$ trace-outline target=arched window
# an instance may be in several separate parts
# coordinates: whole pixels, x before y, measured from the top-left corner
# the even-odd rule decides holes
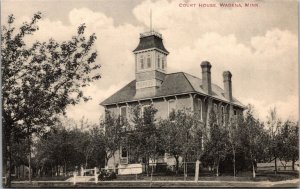
[[[150,54],[148,54],[147,59],[147,67],[150,68],[151,68],[151,59]]]

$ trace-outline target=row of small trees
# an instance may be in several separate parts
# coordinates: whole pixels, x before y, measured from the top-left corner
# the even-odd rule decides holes
[[[209,115],[208,125],[202,122],[199,115],[186,109],[174,112],[170,119],[155,119],[155,114],[157,111],[153,106],[145,107],[143,113],[139,106],[133,108],[133,115],[130,121],[119,117],[117,121],[112,114],[106,113],[106,119],[102,124],[106,129],[106,135],[109,134],[108,139],[112,144],[106,149],[112,157],[116,151],[125,146],[130,149],[130,158],[133,162],[137,162],[142,158],[148,168],[150,158],[154,160],[158,158],[159,154],[166,152],[173,156],[176,161],[176,173],[178,173],[179,156],[183,158],[184,162],[191,161],[201,160],[202,164],[214,168],[218,177],[219,171],[220,163],[229,158],[232,164],[233,175],[235,176],[237,170],[243,170],[252,169],[253,173],[253,177],[255,177],[256,164],[259,162],[269,162],[274,160],[275,164],[275,174],[277,171],[277,162],[278,158],[283,164],[292,160],[293,167],[298,158],[298,124],[292,122],[287,120],[283,123],[279,120],[276,114],[276,109],[272,109],[266,122],[263,122],[253,116],[253,107],[249,105],[244,117],[238,117],[232,118],[226,123],[219,124],[213,111]]]
[[[232,119],[226,124],[218,125],[215,113],[211,112],[207,126],[201,121],[199,115],[188,110],[178,110],[172,114],[170,119],[155,119],[157,110],[151,105],[142,112],[140,106],[133,107],[133,113],[131,121],[120,116],[116,117],[106,111],[106,118],[99,124],[90,124],[83,119],[79,124],[68,121],[59,121],[46,133],[38,137],[36,136],[32,146],[32,167],[34,176],[58,176],[63,169],[64,176],[82,166],[86,168],[97,166],[102,167],[106,166],[109,159],[115,159],[115,152],[125,147],[129,152],[129,163],[145,162],[147,175],[153,171],[149,165],[150,160],[156,160],[160,155],[167,153],[176,159],[175,174],[179,173],[179,159],[182,158],[186,177],[186,162],[200,160],[203,166],[214,168],[217,177],[219,174],[219,169],[225,161],[232,163],[233,176],[236,176],[236,172],[242,170],[252,170],[255,178],[256,168],[256,162],[267,162],[278,159],[285,166],[287,161],[292,161],[294,170],[294,164],[298,159],[298,124],[288,121],[282,123],[277,119],[276,110],[272,110],[267,122],[263,123],[253,116],[253,107],[249,105],[244,117],[240,119]],[[12,158],[14,166],[28,165],[27,138],[21,143],[13,143],[12,148],[13,154]]]

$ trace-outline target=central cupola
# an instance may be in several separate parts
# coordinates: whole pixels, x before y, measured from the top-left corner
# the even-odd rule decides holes
[[[137,47],[133,52],[135,55],[135,59],[136,87],[137,91],[140,89],[150,88],[147,91],[155,92],[155,89],[159,87],[162,83],[167,72],[167,56],[169,53],[164,46],[162,36],[159,32],[151,31],[140,34],[140,41]]]

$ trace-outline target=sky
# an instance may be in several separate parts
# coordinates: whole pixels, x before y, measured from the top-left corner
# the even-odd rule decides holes
[[[80,24],[86,23],[88,34],[96,33],[97,40],[94,48],[98,51],[99,55],[96,61],[102,65],[100,71],[102,78],[84,89],[85,94],[90,96],[93,100],[67,107],[67,117],[78,121],[83,117],[93,123],[97,123],[103,117],[104,109],[98,104],[135,78],[134,56],[132,52],[139,42],[139,34],[149,30],[150,10],[152,8],[152,23],[154,30],[162,34],[165,47],[170,53],[167,58],[168,64],[168,73],[184,71],[201,78],[201,72],[200,63],[205,60],[210,61],[212,65],[212,82],[223,88],[222,71],[230,70],[232,74],[233,95],[245,105],[250,104],[254,105],[256,116],[262,120],[266,119],[270,109],[276,107],[279,116],[282,120],[287,119],[298,121],[298,13],[296,0],[251,0],[247,1],[235,0],[147,0],[25,0],[3,0],[1,8],[1,25],[5,24],[8,14],[14,14],[19,24],[30,19],[35,12],[42,11],[43,17],[39,24],[40,30],[33,35],[33,40],[47,41],[50,37],[60,41],[71,39]],[[221,7],[219,3],[233,3],[237,5],[241,3],[242,7]],[[215,7],[199,7],[199,3],[204,4],[215,4]],[[259,7],[244,7],[245,3],[257,4]]]

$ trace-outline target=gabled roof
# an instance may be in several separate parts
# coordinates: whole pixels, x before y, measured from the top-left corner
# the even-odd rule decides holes
[[[164,52],[168,54],[170,53],[166,50],[166,49],[163,44],[162,38],[156,35],[148,35],[150,36],[145,36],[140,38],[140,40],[139,44],[133,52],[135,52],[148,49],[156,48],[163,51]]]
[[[178,72],[176,73],[166,74],[164,81],[161,86],[157,89],[155,94],[146,93],[142,96],[137,96],[136,89],[136,81],[134,80],[105,100],[100,105],[108,105],[125,102],[130,102],[145,99],[151,99],[165,96],[169,96],[190,93],[196,93],[204,95],[209,95],[201,88],[202,80],[196,77],[186,73],[182,72]],[[229,103],[229,101],[225,98],[224,94],[224,90],[218,86],[212,83],[212,97],[221,101]],[[242,108],[246,107],[235,98],[233,96],[233,100],[231,103]]]

